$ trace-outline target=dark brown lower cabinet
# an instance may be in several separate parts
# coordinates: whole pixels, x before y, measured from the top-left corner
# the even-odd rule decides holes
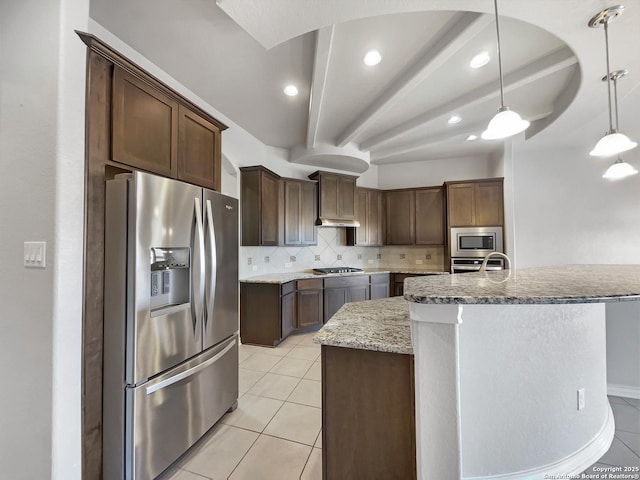
[[[371,480],[416,479],[415,415],[414,394],[414,355],[380,352],[322,345],[322,451],[324,480],[364,479]]]
[[[296,302],[295,281],[282,284],[240,283],[240,338],[243,343],[270,346],[275,346],[295,329],[296,321]]]
[[[390,274],[377,274],[375,275],[371,275],[370,288],[370,298],[371,300],[389,297]]]
[[[423,276],[430,275],[428,274],[413,274],[396,273],[390,275],[390,288],[392,295],[390,296],[404,296],[404,280],[407,278]]]
[[[370,290],[369,285],[370,279],[370,275],[358,275],[356,276],[326,278],[324,281],[324,322],[326,323],[345,303],[368,300],[370,299]]]
[[[306,328],[323,324],[323,281],[320,279],[310,279],[306,280],[297,280],[297,323],[296,328]]]

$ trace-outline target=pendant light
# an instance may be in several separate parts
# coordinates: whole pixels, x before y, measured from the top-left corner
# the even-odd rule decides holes
[[[481,135],[483,139],[489,140],[507,138],[523,131],[528,127],[530,123],[520,117],[521,116],[504,105],[504,93],[502,69],[499,25],[497,0],[494,0],[494,7],[496,20],[497,48],[499,72],[500,97],[501,105],[497,113],[490,121],[487,128]]]
[[[636,147],[637,143],[632,141],[625,135],[618,132],[617,129],[618,125],[614,128],[613,123],[613,119],[611,97],[611,81],[615,83],[618,79],[612,75],[621,71],[610,73],[609,58],[608,27],[609,22],[623,12],[624,6],[619,5],[603,10],[590,19],[588,25],[594,29],[604,24],[607,75],[602,80],[607,82],[609,118],[609,129],[603,137],[598,142],[595,147],[589,154],[593,156],[612,156]],[[616,95],[616,118],[617,116],[617,93]],[[625,72],[622,76],[628,72],[624,71]]]
[[[603,176],[605,178],[613,180],[620,179],[639,173],[632,165],[623,161],[618,154],[616,162],[609,167]],[[614,86],[615,125],[617,129],[619,124],[617,94],[617,83],[618,79],[622,78],[628,74],[628,70],[625,69],[612,72],[608,75],[605,75],[602,79],[602,81],[612,81]]]
[[[611,179],[612,180],[621,179],[639,173],[631,164],[624,162],[618,155],[617,161],[609,167],[605,173],[603,174],[603,178]]]

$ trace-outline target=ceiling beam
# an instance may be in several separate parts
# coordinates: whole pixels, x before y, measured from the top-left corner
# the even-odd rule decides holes
[[[464,138],[471,134],[477,134],[486,129],[488,122],[463,125],[450,131],[416,139],[395,145],[392,147],[371,152],[371,163],[374,164],[381,161],[430,147],[449,142],[453,140],[460,141],[464,141]],[[527,115],[527,118],[532,122],[549,117],[553,112],[553,108],[547,106],[541,108],[532,115]],[[495,141],[480,141],[484,144],[495,144],[500,143]]]
[[[313,70],[313,74],[309,104],[309,108],[306,144],[308,148],[315,148],[319,124],[327,81],[327,77],[334,36],[335,25],[321,29],[317,31]]]
[[[443,28],[444,33],[439,37],[433,46],[421,58],[406,69],[389,84],[378,98],[359,114],[355,120],[337,137],[336,146],[343,146],[352,141],[360,134],[374,121],[386,111],[395,105],[408,93],[419,85],[429,76],[439,69],[454,54],[469,43],[473,38],[493,21],[493,16],[477,13],[466,13],[457,17],[455,21]]]
[[[419,115],[388,130],[383,133],[364,140],[360,145],[361,149],[370,150],[424,127],[425,124],[456,111],[499,97],[499,87],[497,82],[493,81],[485,84],[480,87]],[[577,63],[577,59],[569,47],[563,47],[520,68],[504,77],[505,92],[513,91],[544,77],[569,67]]]

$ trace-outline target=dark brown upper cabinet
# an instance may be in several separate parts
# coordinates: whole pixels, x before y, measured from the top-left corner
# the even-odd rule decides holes
[[[427,187],[412,189],[390,190],[385,192],[386,202],[386,245],[444,245],[444,196],[442,187]]]
[[[360,227],[351,227],[347,229],[346,241],[347,245],[370,246],[383,246],[383,223],[382,219],[383,211],[383,192],[379,190],[356,187],[355,198],[355,219],[360,223]]]
[[[178,143],[178,179],[219,191],[221,187],[221,131],[217,126],[180,104],[178,111],[179,115],[178,130],[179,130]]]
[[[317,183],[312,181],[284,178],[282,179],[283,191],[283,221],[282,244],[289,246],[298,246],[317,245],[317,228],[315,224],[317,213]]]
[[[279,218],[280,176],[262,166],[253,166],[249,167],[241,167],[241,209],[242,227],[241,242],[242,246],[275,246],[279,245],[280,227]]]
[[[443,187],[428,187],[415,190],[415,245],[444,245],[445,241],[445,228],[444,191]]]
[[[177,170],[178,142],[178,103],[144,81],[123,69],[115,67],[113,77],[112,128],[112,157],[114,161],[166,176],[175,177]]]
[[[448,221],[449,227],[481,226],[502,226],[504,221],[503,192],[503,179],[497,179],[479,180],[463,182],[446,182]]]
[[[356,177],[320,171],[317,171],[310,175],[309,179],[318,181],[318,217],[316,223],[318,225],[333,225],[340,226],[341,221],[352,224],[355,219],[355,199]]]
[[[104,45],[98,43],[94,37],[81,35],[86,44],[97,47],[113,64],[112,90],[110,109],[111,119],[111,161],[137,169],[180,180],[219,191],[221,187],[221,132],[227,127],[182,97],[167,86]]]

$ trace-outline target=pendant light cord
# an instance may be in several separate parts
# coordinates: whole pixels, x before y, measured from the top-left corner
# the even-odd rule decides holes
[[[617,131],[619,128],[618,106],[617,87],[617,77],[615,74],[613,78],[614,90],[614,95],[615,117],[615,130]]]
[[[496,19],[497,46],[498,60],[499,73],[500,93],[501,109],[505,108],[504,107],[504,93],[502,67],[501,53],[500,42],[500,36],[498,14],[498,9],[497,0],[494,0],[494,7]]]
[[[609,20],[606,16],[604,22],[605,43],[606,49],[606,64],[607,72],[606,70],[607,79],[608,95],[609,117],[609,125],[610,129],[609,133],[612,133],[614,131],[613,126],[612,114],[611,91],[611,87],[609,55],[608,29],[608,24]],[[617,106],[617,100],[616,103]],[[617,110],[616,113],[617,116]]]

